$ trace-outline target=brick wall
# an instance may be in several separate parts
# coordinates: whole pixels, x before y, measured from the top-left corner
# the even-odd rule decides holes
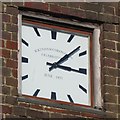
[[[102,84],[101,86],[102,90],[103,106],[104,112],[108,118],[120,118],[120,94],[119,96],[120,90],[120,39],[119,35],[120,31],[119,24],[120,19],[119,18],[119,13],[120,8],[119,3],[84,3],[86,2],[76,3],[69,2],[61,3],[31,3],[33,2],[26,3],[22,3],[15,2],[17,3],[11,2],[13,3],[2,3],[2,10],[0,14],[2,17],[2,37],[0,47],[0,61],[2,61],[2,76],[0,76],[2,83],[2,93],[0,97],[2,97],[2,105],[1,103],[2,111],[1,113],[3,118],[12,118],[16,117],[21,118],[36,118],[34,119],[41,118],[64,118],[83,117],[104,118],[105,116],[87,112],[82,112],[74,111],[41,105],[37,103],[33,103],[28,101],[23,100],[19,101],[18,88],[18,77],[17,73],[18,69],[18,15],[22,9],[23,10],[36,11],[46,13],[53,16],[58,16],[62,15],[62,17],[71,19],[78,22],[84,22],[87,24],[92,25],[96,24],[100,25],[101,31],[100,46],[101,44],[101,63],[102,67],[101,74],[102,78],[101,80]]]

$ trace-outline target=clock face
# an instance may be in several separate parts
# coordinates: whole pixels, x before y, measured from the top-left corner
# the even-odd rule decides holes
[[[43,98],[51,99],[53,100],[60,101],[69,102],[82,105],[91,106],[91,83],[90,50],[90,35],[85,34],[81,34],[81,33],[71,29],[48,25],[39,24],[37,27],[34,25],[23,24],[22,27],[22,37],[21,41],[22,51],[21,49],[22,59],[21,63],[22,69],[22,73],[21,77],[22,81],[22,94]]]

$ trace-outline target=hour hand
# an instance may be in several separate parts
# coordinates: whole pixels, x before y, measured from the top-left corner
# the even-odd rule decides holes
[[[79,73],[84,74],[86,75],[87,73],[87,69],[81,68],[79,68],[79,70],[74,69],[70,67],[61,65],[57,65],[57,68],[71,72],[71,71]],[[50,66],[52,66],[54,64],[47,62],[46,64]]]

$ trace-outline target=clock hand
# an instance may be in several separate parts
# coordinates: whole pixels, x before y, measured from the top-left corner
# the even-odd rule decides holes
[[[74,69],[70,67],[61,65],[57,65],[57,68],[71,72],[71,71],[84,74],[88,74],[87,73],[86,69],[80,68],[79,69],[79,70]],[[54,64],[47,62],[46,64],[50,66],[52,66]]]
[[[49,71],[50,71],[55,68],[57,68],[58,65],[63,63],[68,60],[68,58],[75,54],[78,50],[79,52],[80,46],[79,46],[76,48],[68,54],[65,55],[56,62],[53,63],[49,69]]]

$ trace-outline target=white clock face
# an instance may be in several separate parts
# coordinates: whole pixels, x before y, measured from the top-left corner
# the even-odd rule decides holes
[[[74,32],[71,33],[70,31],[66,29],[63,32],[62,29],[53,28],[45,28],[41,26],[36,27],[28,25],[22,25],[22,38],[21,42],[22,48],[22,63],[21,61],[22,69],[22,73],[21,77],[22,81],[22,94],[39,97],[42,98],[52,99],[57,101],[72,102],[72,103],[84,105],[91,106],[91,89],[90,68],[90,36],[85,35],[81,35],[80,33],[75,34]]]

